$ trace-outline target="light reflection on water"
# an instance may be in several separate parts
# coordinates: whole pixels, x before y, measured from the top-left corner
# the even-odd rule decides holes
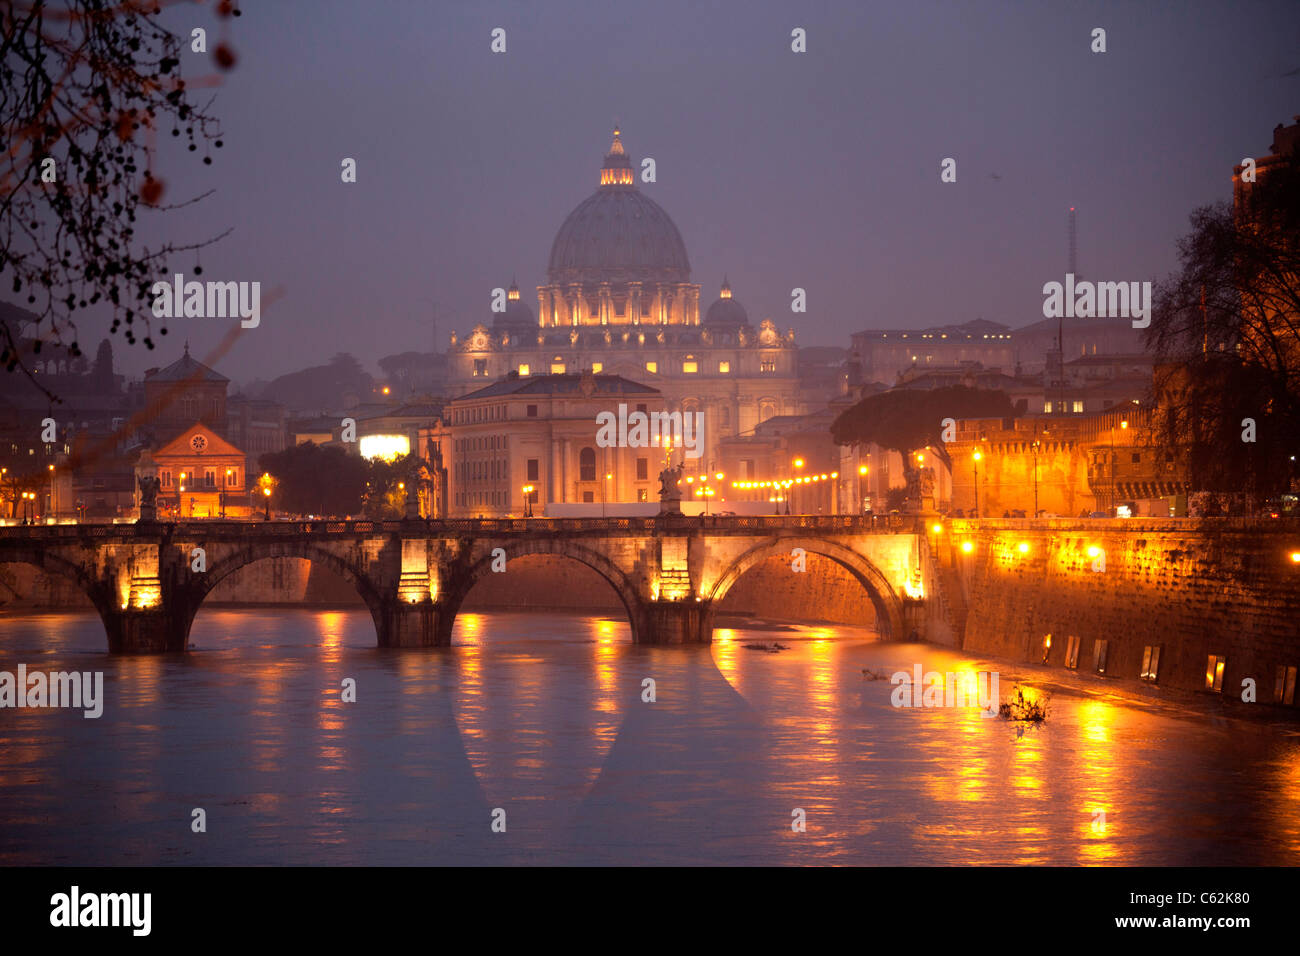
[[[1184,710],[1056,691],[1047,723],[1018,735],[1012,726],[971,709],[894,709],[889,680],[864,680],[863,670],[985,671],[998,666],[932,646],[874,643],[869,632],[842,627],[770,632],[719,628],[712,647],[633,647],[624,621],[580,615],[462,614],[450,649],[381,651],[367,612],[207,610],[196,621],[186,656],[109,657],[96,616],[42,615],[0,619],[0,669],[104,670],[105,716],[87,721],[77,711],[0,710],[0,863],[475,863],[1294,864],[1300,860],[1300,755],[1295,734],[1282,727],[1191,715]],[[208,833],[190,833],[191,809],[206,809]],[[506,810],[507,833],[491,833],[492,810]],[[795,807],[807,814],[807,833],[791,831]],[[342,701],[344,678],[356,680],[356,703]],[[642,702],[644,678],[655,680],[656,702]],[[776,642],[787,649],[773,653],[744,646]],[[1002,695],[1012,690],[1010,665],[1003,664]]]

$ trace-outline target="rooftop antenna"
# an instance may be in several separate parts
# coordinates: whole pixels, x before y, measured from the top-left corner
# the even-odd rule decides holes
[[[1070,273],[1074,273],[1077,267],[1077,242],[1076,219],[1076,211],[1075,207],[1070,207],[1068,221],[1068,264]]]
[[[1077,279],[1077,243],[1076,210],[1073,206],[1069,208],[1067,230],[1068,256],[1067,271]],[[1058,318],[1058,333],[1057,346],[1059,367],[1058,372],[1059,393],[1058,398],[1058,410],[1063,412],[1065,407],[1064,345],[1063,338],[1063,315],[1065,310],[1063,308]]]
[[[1076,211],[1075,207],[1070,207],[1068,215],[1067,232],[1067,243],[1068,253],[1067,272],[1075,277],[1077,282],[1077,238]],[[1063,318],[1058,316],[1058,348],[1062,354],[1062,361],[1064,356],[1063,339]]]

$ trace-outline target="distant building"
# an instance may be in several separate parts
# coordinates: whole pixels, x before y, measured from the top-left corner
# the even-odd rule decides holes
[[[348,446],[365,458],[381,458],[387,460],[413,452],[422,455],[419,436],[421,432],[434,426],[442,414],[443,406],[437,403],[394,403],[380,407],[364,406],[356,410],[357,432],[357,444]]]
[[[246,458],[244,452],[224,439],[204,423],[193,423],[151,454],[161,484],[157,500],[160,514],[184,518],[202,518],[249,513]]]
[[[1280,123],[1273,129],[1273,138],[1268,156],[1255,157],[1255,184],[1243,179],[1242,175],[1246,168],[1242,163],[1234,166],[1232,179],[1234,208],[1239,216],[1248,218],[1255,214],[1251,200],[1252,186],[1265,180],[1273,170],[1292,163],[1300,152],[1300,114],[1293,117],[1296,122],[1287,127]]]
[[[227,404],[229,440],[245,452],[248,471],[257,471],[260,457],[284,450],[288,443],[288,426],[287,409],[280,403],[237,395],[230,398]]]
[[[499,516],[525,513],[525,486],[531,486],[531,506],[539,516],[548,504],[581,503],[658,502],[658,476],[666,461],[662,447],[601,447],[596,443],[598,414],[626,405],[629,411],[662,412],[666,406],[660,390],[616,375],[568,372],[524,377],[516,374],[448,402],[439,425],[420,431],[419,448],[437,448],[446,471],[446,503],[449,516]]]
[[[919,329],[868,329],[851,335],[851,347],[857,375],[863,383],[895,384],[901,374],[928,367],[956,367],[972,362],[1013,375],[1037,375],[1049,371],[1049,353],[1056,349],[1058,319],[1044,319],[1015,330],[1002,324],[980,319],[966,324]],[[1143,351],[1140,334],[1127,319],[1063,319],[1064,358],[1117,353],[1130,354]]]
[[[771,507],[762,510],[772,513],[836,514],[856,509],[840,492],[839,473],[842,449],[831,440],[830,426],[836,416],[849,402],[843,400],[806,415],[774,417],[758,425],[751,434],[728,439],[721,443],[719,460],[726,500],[714,503],[717,511],[736,510],[737,504],[764,503]]]
[[[1017,414],[1023,414],[1041,404],[1043,393],[1042,375],[1026,376],[1007,375],[999,368],[984,368],[979,362],[965,362],[958,366],[917,366],[900,373],[896,389],[935,389],[961,386],[968,388],[1003,392],[1008,396]]]
[[[319,445],[326,445],[337,440],[340,426],[340,418],[331,416],[318,416],[309,418],[295,418],[289,420],[287,426],[289,442],[294,446],[310,442]]]
[[[227,432],[227,391],[230,380],[190,357],[187,343],[183,356],[163,369],[147,369],[144,379],[144,421],[142,428],[151,432],[155,442],[167,442],[196,422],[201,423],[222,436]]]

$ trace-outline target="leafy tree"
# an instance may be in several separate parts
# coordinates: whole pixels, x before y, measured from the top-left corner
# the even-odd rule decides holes
[[[49,475],[43,462],[38,460],[34,463],[26,456],[13,455],[1,459],[6,465],[0,475],[0,508],[7,512],[10,519],[23,517],[20,507],[23,493],[41,494],[49,488]]]
[[[361,513],[370,470],[369,462],[336,446],[318,446],[310,441],[281,451],[260,456],[259,466],[276,480],[276,504],[283,510],[299,514],[334,515],[353,515]]]
[[[406,490],[401,486],[411,479],[412,473],[419,463],[419,459],[411,454],[405,454],[388,463],[379,458],[369,461],[365,514],[372,519],[391,519],[405,517]]]
[[[112,333],[125,325],[125,341],[154,347],[150,287],[157,278],[168,273],[167,259],[173,253],[205,244],[148,246],[137,237],[136,224],[142,206],[161,210],[166,187],[154,165],[156,136],[184,137],[191,153],[208,144],[222,146],[215,120],[195,105],[181,73],[182,49],[189,39],[174,35],[159,24],[162,3],[97,0],[11,0],[0,7],[0,274],[39,319],[34,335],[26,339],[11,321],[0,320],[0,361],[10,371],[21,370],[35,387],[55,399],[33,376],[25,360],[46,346],[80,356],[74,313],[107,303],[112,309]],[[224,43],[213,51],[222,69],[234,63]],[[229,0],[217,4],[218,16],[239,15]]]
[[[342,396],[350,392],[363,396],[369,395],[374,381],[354,356],[339,352],[328,364],[311,367],[277,377],[261,390],[261,397],[297,408],[334,408],[340,404]]]
[[[1153,414],[1153,440],[1185,460],[1192,491],[1268,495],[1286,490],[1298,476],[1292,457],[1300,454],[1300,163],[1294,152],[1290,160],[1261,168],[1255,185],[1241,184],[1241,201],[1235,207],[1225,202],[1197,209],[1190,218],[1191,232],[1178,242],[1181,269],[1160,285],[1146,342],[1162,360],[1156,376],[1156,407]],[[1254,422],[1254,442],[1244,440],[1248,418]]]
[[[847,445],[873,443],[902,453],[906,467],[910,467],[911,452],[928,446],[951,468],[951,461],[942,438],[944,418],[1008,418],[1014,415],[1012,403],[1006,393],[957,385],[930,390],[897,388],[870,395],[840,414],[832,424],[831,433],[836,444]]]
[[[887,489],[885,497],[885,506],[887,511],[900,511],[906,506],[908,488],[900,486]]]

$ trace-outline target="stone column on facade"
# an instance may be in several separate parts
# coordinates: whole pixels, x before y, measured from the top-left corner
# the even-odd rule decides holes
[[[626,315],[631,317],[633,324],[640,324],[641,310],[641,282],[629,282],[627,287],[628,291],[628,297],[626,309]]]
[[[570,439],[564,437],[560,444],[560,468],[561,490],[559,501],[563,502],[568,502],[569,480]]]
[[[555,460],[556,454],[556,443],[552,426],[548,426],[545,447],[548,451],[544,461],[546,483],[544,492],[546,497],[538,499],[550,503],[556,503],[555,491],[558,473]]]
[[[537,293],[538,295],[538,320],[539,326],[545,326],[549,324],[550,310],[550,300],[549,287],[538,287]]]
[[[582,292],[582,287],[580,283],[570,283],[568,287],[568,304],[569,314],[567,317],[567,324],[571,326],[580,324],[583,301]]]
[[[613,314],[613,306],[611,292],[609,283],[603,282],[599,285],[598,298],[598,308],[600,324],[607,325],[612,320]]]

